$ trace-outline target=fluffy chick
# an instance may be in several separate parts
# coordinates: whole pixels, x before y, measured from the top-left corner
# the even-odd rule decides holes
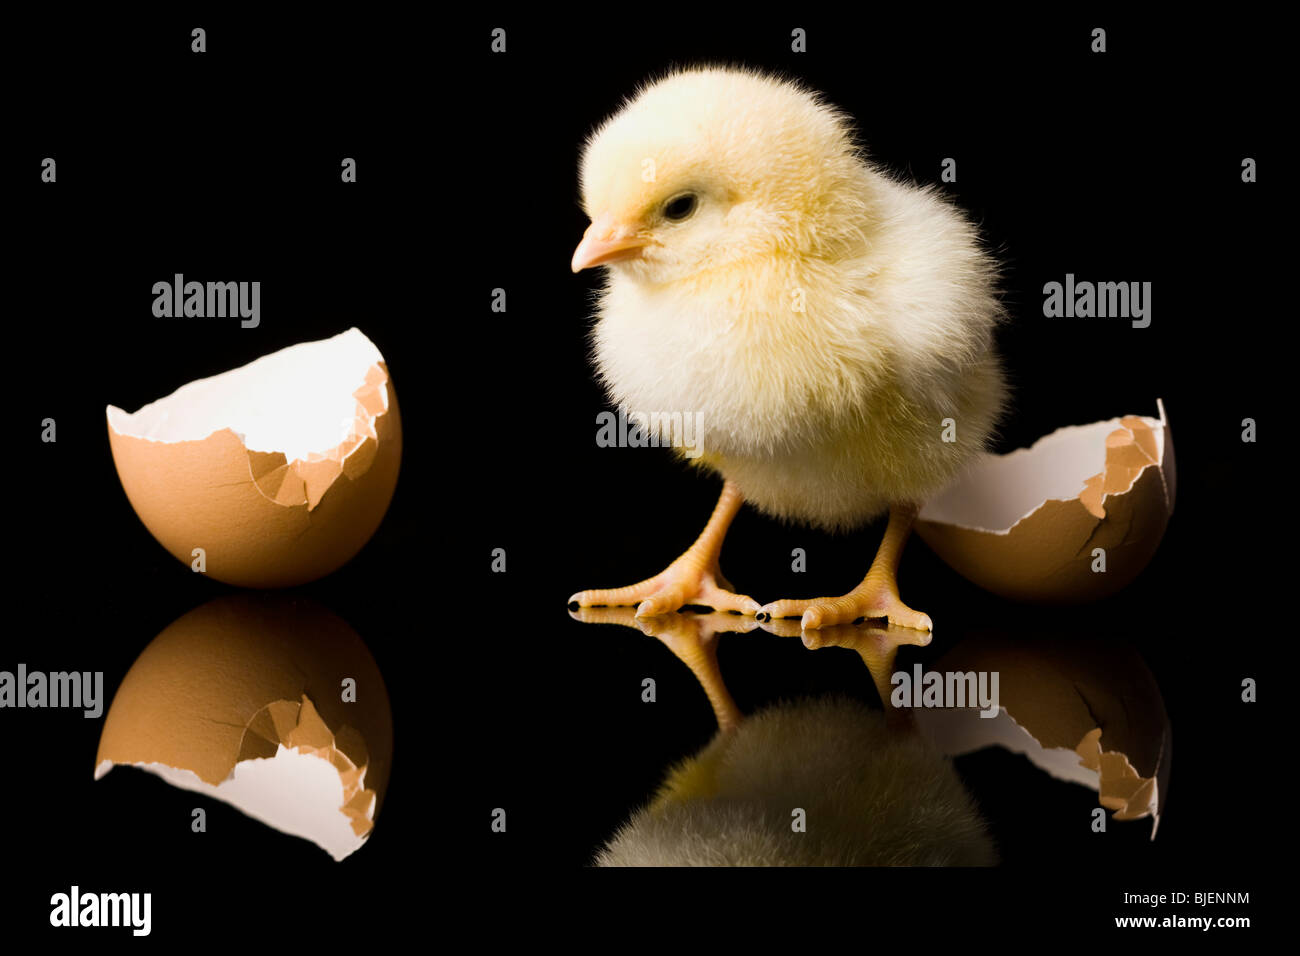
[[[898,182],[868,164],[857,145],[849,118],[797,83],[734,68],[702,68],[674,73],[642,90],[589,138],[581,163],[582,202],[592,222],[573,256],[573,270],[608,265],[593,338],[598,371],[613,400],[635,413],[663,412],[657,438],[682,450],[683,435],[671,433],[672,412],[701,416],[694,463],[721,473],[725,486],[714,517],[695,545],[664,572],[629,588],[580,592],[569,599],[581,605],[638,603],[638,614],[658,614],[689,603],[777,617],[800,616],[805,627],[819,627],[873,616],[928,630],[931,619],[900,602],[894,577],[918,504],[943,487],[984,447],[1005,402],[1005,385],[991,337],[1001,312],[994,286],[996,269],[971,224],[935,191]],[[718,570],[718,554],[729,523],[744,500],[773,516],[832,530],[852,529],[889,510],[891,521],[864,583],[847,596],[766,604],[732,592]]]

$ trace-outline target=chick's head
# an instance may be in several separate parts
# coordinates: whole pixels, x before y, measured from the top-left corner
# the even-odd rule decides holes
[[[573,271],[606,264],[634,278],[654,284],[676,281],[758,256],[789,254],[833,256],[862,238],[870,223],[870,192],[847,119],[812,93],[793,83],[737,69],[705,68],[674,73],[643,89],[590,136],[580,164],[583,207],[592,221],[572,260]]]

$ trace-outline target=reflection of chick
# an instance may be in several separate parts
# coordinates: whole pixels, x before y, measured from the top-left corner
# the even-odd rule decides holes
[[[900,644],[927,644],[930,636],[898,627],[876,628],[842,625],[802,635],[808,648],[838,647],[857,651],[871,673],[887,709],[882,715],[846,698],[784,703],[744,718],[731,697],[718,666],[716,642],[721,631],[749,632],[761,625],[729,614],[636,616],[630,608],[579,609],[572,614],[578,621],[626,625],[658,639],[692,670],[713,707],[720,731],[703,751],[675,767],[651,804],[634,815],[597,856],[598,865],[990,865],[996,862],[992,842],[976,809],[948,760],[917,733],[910,713],[889,706],[889,679]],[[771,620],[760,627],[781,635],[799,634],[795,622]]]
[[[597,865],[993,865],[996,861],[993,845],[973,803],[950,764],[919,734],[889,731],[884,716],[850,700],[833,698],[780,705],[748,717],[736,730],[721,732],[702,752],[674,768],[654,801],[635,815],[597,856]],[[796,810],[803,810],[804,830],[795,830]]]
[[[898,183],[866,164],[855,148],[848,119],[794,84],[734,69],[677,72],[645,90],[592,136],[582,159],[582,201],[593,222],[573,256],[573,269],[609,265],[594,337],[599,371],[613,398],[633,413],[661,414],[658,439],[669,442],[671,414],[698,415],[703,430],[700,463],[721,473],[726,481],[714,516],[696,544],[660,575],[627,588],[581,592],[570,599],[580,604],[639,604],[639,614],[659,614],[690,603],[777,617],[799,615],[809,628],[879,616],[910,627],[930,628],[930,619],[900,601],[894,573],[919,502],[948,482],[982,447],[1003,405],[1004,389],[990,334],[1000,312],[993,290],[994,265],[979,247],[975,230],[933,191]],[[730,590],[717,569],[721,540],[744,499],[770,514],[830,529],[852,529],[888,509],[891,517],[881,547],[864,582],[846,597],[759,604]]]

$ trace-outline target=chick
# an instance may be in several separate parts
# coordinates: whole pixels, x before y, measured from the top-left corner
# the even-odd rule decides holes
[[[957,474],[984,447],[1005,403],[1005,386],[991,336],[1001,312],[995,289],[996,267],[969,222],[933,190],[900,183],[869,165],[858,148],[849,118],[797,83],[740,69],[702,68],[676,72],[645,88],[588,139],[581,162],[582,202],[592,222],[573,255],[572,269],[607,266],[593,338],[598,372],[613,400],[632,412],[650,415],[654,437],[684,453],[673,413],[696,416],[702,427],[688,460],[724,477],[720,502],[700,539],[661,574],[625,588],[582,591],[569,599],[581,606],[637,604],[642,617],[692,604],[771,617],[797,616],[810,629],[874,617],[928,631],[931,619],[900,601],[895,570],[920,504]],[[845,597],[777,601],[764,606],[732,590],[719,571],[719,554],[728,527],[745,500],[771,516],[831,530],[851,530],[888,511],[889,520],[881,545],[863,582]]]

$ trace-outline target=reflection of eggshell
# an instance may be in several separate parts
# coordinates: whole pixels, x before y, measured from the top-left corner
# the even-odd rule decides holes
[[[180,561],[191,565],[202,548],[206,574],[239,587],[287,587],[317,579],[342,566],[362,548],[380,524],[394,492],[401,456],[401,429],[395,396],[383,357],[364,335],[354,328],[331,339],[291,346],[221,375],[196,381],[130,415],[110,405],[107,411],[110,442],[117,471],[134,510],[155,538]]]
[[[1100,805],[1114,812],[1115,820],[1133,820],[1151,816],[1153,839],[1168,791],[1171,760],[1171,728],[1158,685],[1140,656],[1129,647],[1094,641],[1068,642],[1039,637],[1015,641],[992,635],[980,635],[963,642],[935,663],[933,670],[946,674],[998,673],[998,713],[987,719],[975,708],[914,709],[917,724],[945,754],[956,756],[996,745],[1025,756],[1036,766],[1061,780],[1082,784],[1098,792]]]
[[[337,616],[309,602],[247,594],[211,601],[179,618],[148,645],[123,679],[105,720],[96,761],[96,779],[120,763],[141,767],[182,788],[214,797],[281,831],[312,840],[338,860],[356,850],[369,835],[387,786],[392,752],[392,719],[386,688],[373,659],[357,634]],[[342,700],[344,679],[355,680],[355,702]]]
[[[979,586],[1012,600],[1063,602],[1096,600],[1119,591],[1136,577],[1156,553],[1174,506],[1174,472],[1172,440],[1161,402],[1158,419],[1136,416],[1059,429],[1029,447],[1001,456],[987,455],[921,509],[915,531],[951,567]]]

